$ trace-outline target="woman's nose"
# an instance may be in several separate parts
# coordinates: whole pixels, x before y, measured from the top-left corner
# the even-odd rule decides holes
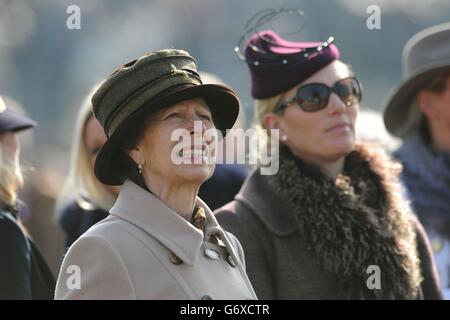
[[[329,98],[328,105],[329,112],[331,115],[343,113],[348,108],[345,104],[335,92],[332,92]]]
[[[192,134],[196,132],[203,134],[203,132],[205,132],[207,128],[206,124],[202,120],[202,118],[196,115],[193,115],[189,117],[188,124],[188,129],[190,132]]]

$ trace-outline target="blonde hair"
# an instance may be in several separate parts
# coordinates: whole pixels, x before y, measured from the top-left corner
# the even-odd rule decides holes
[[[273,96],[266,99],[255,99],[254,109],[255,111],[255,122],[254,126],[261,128],[264,128],[263,120],[265,115],[268,113],[272,113],[277,105],[280,101],[282,96],[282,94],[278,94],[280,95]]]
[[[84,137],[87,122],[94,116],[92,109],[91,98],[99,85],[96,85],[86,97],[78,113],[74,132],[69,171],[62,194],[60,196],[56,207],[59,212],[63,202],[69,196],[74,196],[77,203],[82,209],[91,210],[98,208],[109,211],[115,201],[115,197],[96,177],[90,163],[89,154]]]
[[[261,148],[251,148],[249,156],[252,159],[256,159],[256,165],[253,167],[261,166],[262,153],[265,153],[271,150],[272,146],[271,142],[273,137],[271,135],[270,131],[265,128],[264,123],[264,116],[269,113],[273,113],[277,105],[281,100],[283,94],[279,94],[265,99],[254,99],[254,118],[252,128],[256,131],[258,140],[260,143]]]
[[[3,144],[1,144],[0,149],[0,201],[2,205],[14,206],[18,203],[18,199],[17,194],[19,189],[22,188],[24,183],[22,173],[19,165],[14,163],[15,164],[8,164],[4,161],[3,156]]]

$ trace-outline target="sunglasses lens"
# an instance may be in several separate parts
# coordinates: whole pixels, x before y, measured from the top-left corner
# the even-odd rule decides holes
[[[361,100],[361,90],[358,81],[354,78],[347,78],[349,79],[344,79],[336,83],[335,87],[338,94],[343,102],[348,106],[350,106],[357,103]]]
[[[315,111],[325,108],[328,102],[329,93],[329,89],[326,85],[318,84],[311,84],[300,88],[297,93],[297,101],[303,110],[308,112]]]

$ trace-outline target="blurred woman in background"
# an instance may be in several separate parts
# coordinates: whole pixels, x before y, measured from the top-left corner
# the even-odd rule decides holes
[[[65,250],[86,231],[93,225],[108,216],[108,211],[113,205],[117,197],[119,191],[119,187],[113,186],[107,186],[103,184],[95,177],[94,170],[94,164],[98,153],[106,140],[106,136],[100,124],[93,114],[91,101],[91,97],[97,86],[96,86],[86,98],[78,113],[73,139],[69,172],[63,192],[60,196],[56,209],[60,225],[64,232],[65,236]]]
[[[230,144],[229,140],[231,136],[226,136],[218,145],[217,150],[215,170],[211,178],[204,182],[201,186],[198,194],[201,199],[208,205],[211,210],[217,209],[233,200],[235,196],[239,191],[250,170],[244,164],[238,163],[237,159],[245,154],[246,149],[234,144],[234,150],[226,150],[226,146]],[[204,84],[215,84],[226,85],[224,81],[217,76],[213,74],[205,72],[199,72]],[[232,130],[239,129],[245,130],[245,112],[241,109]],[[227,156],[229,161],[227,163]]]
[[[12,111],[6,107],[0,96],[0,299],[52,299],[55,285],[55,280],[46,262],[34,243],[18,220],[18,214],[20,201],[17,196],[18,191],[23,185],[23,179],[20,166],[20,146],[15,133],[35,126],[35,122],[28,118]]]

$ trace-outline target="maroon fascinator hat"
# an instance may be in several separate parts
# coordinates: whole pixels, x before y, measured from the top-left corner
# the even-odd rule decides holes
[[[285,40],[272,30],[267,30],[253,34],[247,42],[245,46],[245,60],[250,70],[251,82],[251,95],[256,99],[265,99],[279,94],[286,91],[305,80],[324,67],[333,61],[339,58],[340,54],[338,48],[333,44],[334,38],[330,37],[326,42],[293,42]]]

